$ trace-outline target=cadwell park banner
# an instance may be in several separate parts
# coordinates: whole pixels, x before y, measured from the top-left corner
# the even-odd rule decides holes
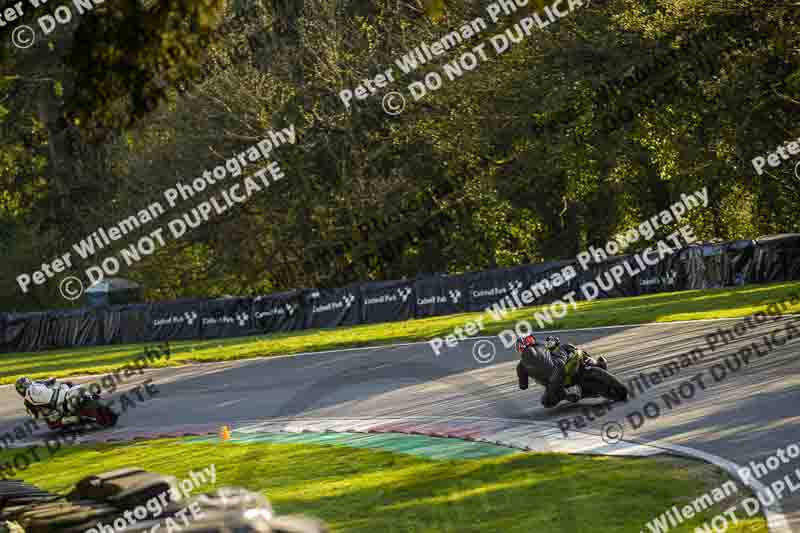
[[[0,313],[0,353],[36,351],[60,348],[174,340],[225,338],[362,324],[398,321],[483,310],[515,291],[531,287],[536,298],[530,305],[548,304],[580,286],[583,281],[596,278],[628,257],[614,256],[601,263],[592,263],[585,270],[574,261],[557,261],[457,275],[437,275],[405,280],[362,283],[336,289],[309,289],[252,297],[233,297],[207,300],[192,299],[146,304],[110,305],[73,310],[32,313]],[[746,240],[690,246],[599,294],[599,298],[632,296],[652,293],[800,280],[800,233]],[[560,272],[572,264],[577,274],[573,279],[559,280]]]

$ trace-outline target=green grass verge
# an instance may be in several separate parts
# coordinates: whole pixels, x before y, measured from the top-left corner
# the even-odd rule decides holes
[[[158,362],[157,366],[168,366],[200,361],[222,361],[409,341],[425,340],[450,334],[469,320],[484,317],[485,328],[480,334],[493,334],[513,326],[520,318],[530,319],[539,306],[510,312],[504,320],[494,321],[486,313],[471,313],[399,322],[226,339],[191,341],[171,343],[172,358]],[[766,308],[769,303],[786,300],[789,295],[800,291],[800,283],[789,283],[664,293],[627,298],[606,299],[580,303],[563,318],[555,321],[548,329],[576,328],[727,317],[742,317]],[[143,352],[144,345],[140,344],[0,355],[0,383],[11,383],[21,375],[36,377],[107,373],[127,363]],[[787,312],[800,313],[800,303],[795,303]]]
[[[279,514],[302,513],[323,519],[335,532],[518,532],[545,531],[610,533],[647,531],[645,524],[674,505],[683,506],[729,479],[720,469],[700,462],[661,457],[640,459],[524,453],[482,460],[435,461],[387,452],[334,446],[283,444],[182,444],[174,439],[125,445],[100,445],[65,449],[45,462],[33,465],[19,476],[26,481],[51,491],[64,492],[82,477],[124,467],[135,466],[184,479],[190,470],[197,471],[214,464],[217,472],[217,486],[239,486],[266,494]],[[689,532],[733,504],[738,493],[670,532]],[[727,530],[733,533],[767,533],[766,524],[762,516],[741,521]],[[0,463],[8,457],[7,451],[0,453]]]

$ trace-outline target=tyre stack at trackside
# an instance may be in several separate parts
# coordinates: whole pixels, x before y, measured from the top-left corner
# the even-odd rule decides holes
[[[233,530],[272,533],[325,533],[329,531],[323,523],[313,518],[302,516],[276,516],[269,502],[263,495],[239,488],[223,488],[185,500],[171,502],[159,510],[157,515],[149,514],[131,523],[130,518],[137,508],[140,512],[147,502],[177,488],[175,477],[152,473],[139,468],[127,468],[85,478],[78,482],[73,490],[65,496],[49,493],[16,480],[0,481],[0,533],[80,533],[96,531],[109,532],[143,533],[155,530],[166,531],[165,520],[181,524],[178,518],[188,516],[187,510],[191,508],[194,518],[182,531],[212,532]]]

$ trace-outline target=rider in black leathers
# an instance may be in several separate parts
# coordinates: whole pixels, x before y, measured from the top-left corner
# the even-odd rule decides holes
[[[521,355],[521,361],[517,366],[517,371],[519,382],[519,388],[523,390],[527,389],[529,384],[529,378],[533,378],[536,382],[545,387],[545,393],[540,400],[544,407],[550,408],[555,406],[566,397],[564,386],[564,365],[574,351],[578,349],[574,344],[561,344],[559,338],[552,336],[548,336],[543,345],[538,343],[528,345]],[[601,356],[591,362],[605,369],[607,365],[605,358]]]

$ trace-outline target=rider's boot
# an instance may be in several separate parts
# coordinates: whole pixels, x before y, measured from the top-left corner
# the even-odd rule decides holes
[[[518,379],[519,388],[522,390],[526,390],[529,385],[529,376],[526,371],[522,363],[519,363],[516,368]]]
[[[606,358],[603,356],[598,356],[596,360],[597,365],[601,368],[607,371],[608,367],[608,366]]]

